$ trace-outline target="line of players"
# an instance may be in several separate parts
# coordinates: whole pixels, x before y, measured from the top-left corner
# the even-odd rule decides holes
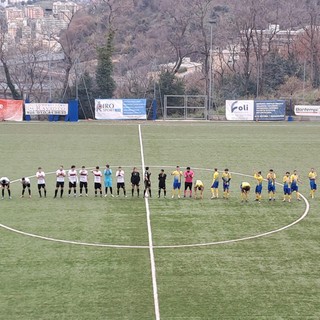
[[[89,172],[83,165],[78,173],[74,164],[66,173],[62,165],[56,172],[56,185],[54,198],[63,196],[65,179],[67,176],[69,183],[68,196],[77,196],[77,186],[79,182],[79,196],[83,195],[88,196],[88,180]],[[203,197],[204,185],[201,180],[196,180],[193,187],[194,171],[189,167],[183,172],[178,165],[175,170],[171,172],[173,180],[172,198],[181,197],[181,185],[182,177],[184,177],[184,197],[192,197],[193,191],[196,198],[198,190],[201,199]],[[103,197],[102,184],[102,179],[104,176],[105,196],[106,198],[109,190],[111,197],[113,197],[112,178],[113,173],[108,163],[102,173],[98,165],[91,172],[94,177],[94,193],[96,198],[98,196]],[[283,178],[283,201],[291,202],[291,196],[292,192],[296,192],[296,199],[301,201],[298,184],[301,182],[295,169],[293,173],[287,172]],[[276,174],[271,168],[266,176],[269,201],[275,200],[276,182]],[[120,165],[115,173],[117,185],[116,196],[120,194],[122,188],[124,197],[127,197],[125,185],[125,173]],[[133,197],[136,190],[138,198],[140,194],[140,173],[135,166],[131,173],[131,193]],[[42,197],[42,190],[45,198],[47,194],[45,179],[45,173],[40,166],[35,176],[36,176],[39,196]],[[221,175],[223,187],[223,198],[229,199],[230,191],[231,173],[226,168]],[[148,166],[144,169],[143,179],[144,189],[143,196],[152,196],[151,189],[151,173]],[[264,179],[260,170],[252,175],[256,181],[255,193],[256,197],[255,200],[260,202],[262,197],[262,184]],[[219,186],[220,172],[215,167],[211,189],[211,199],[219,198]],[[166,180],[167,176],[163,168],[158,175],[158,197],[161,197],[161,189],[165,198],[166,196]],[[316,182],[317,174],[313,167],[308,175],[310,186],[310,193],[312,199],[314,197],[317,186]],[[25,190],[28,190],[28,194],[31,199],[31,183],[29,178],[23,176],[20,180],[22,187],[21,197],[24,197]],[[0,186],[2,190],[2,199],[4,199],[4,190],[7,189],[9,198],[11,199],[10,180],[5,176],[0,179]],[[251,188],[250,183],[243,181],[240,186],[242,201],[248,201],[248,194]]]
[[[283,202],[291,202],[292,193],[295,192],[296,194],[296,200],[301,201],[298,184],[301,183],[297,170],[294,170],[292,174],[288,171],[284,175],[282,180],[283,186]],[[268,188],[269,201],[275,200],[276,182],[276,175],[273,169],[270,169],[266,177],[267,183],[268,183],[267,190]],[[262,176],[261,171],[254,173],[254,178],[256,181],[256,187],[255,189],[256,199],[254,199],[260,203],[261,199],[262,187],[262,182],[265,180]],[[308,175],[309,182],[310,186],[310,195],[312,199],[315,197],[315,191],[317,190],[317,186],[316,182],[317,174],[312,167]],[[240,186],[242,201],[248,201],[248,194],[251,188],[250,183],[246,182],[242,182]]]

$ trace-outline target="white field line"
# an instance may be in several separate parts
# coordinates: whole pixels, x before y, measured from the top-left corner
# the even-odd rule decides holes
[[[152,234],[151,222],[150,213],[149,202],[148,197],[145,197],[146,214],[147,220],[148,237],[149,241],[149,249],[151,268],[152,281],[153,291],[154,304],[155,312],[155,316],[156,320],[160,320],[160,311],[159,306],[158,291],[157,287],[156,270],[154,254],[154,250]],[[143,171],[143,177],[144,175],[145,165],[144,158],[144,154],[142,138],[141,130],[141,126],[140,123],[138,127],[139,129],[139,140],[140,144],[141,160]]]
[[[287,225],[274,230],[273,230],[259,234],[241,238],[213,242],[199,243],[187,244],[175,245],[171,245],[153,246],[154,249],[179,248],[200,247],[216,245],[234,243],[249,240],[255,239],[263,237],[274,234],[287,229],[297,224],[304,219],[307,215],[309,211],[310,205],[307,199],[301,194],[300,195],[306,204],[306,208],[304,212],[298,219]],[[91,243],[68,240],[65,240],[48,237],[25,232],[10,227],[6,225],[0,224],[0,227],[5,229],[22,235],[40,239],[60,243],[71,244],[87,246],[112,248],[123,249],[129,248],[134,249],[149,249],[150,251],[150,246],[128,245],[122,245],[99,243]],[[170,166],[149,166],[152,168],[174,168],[175,164]],[[252,178],[252,175],[250,175],[234,172],[230,172],[233,174]],[[193,168],[193,169],[212,172],[212,169],[198,168]],[[149,206],[149,203],[150,202],[146,201],[148,208],[150,214]],[[17,179],[10,182],[17,182],[20,180]],[[46,174],[53,174],[56,172],[50,172]],[[277,183],[276,184],[281,186],[283,184]],[[124,167],[133,167],[132,166],[121,166]],[[150,222],[150,215],[149,217],[149,224]],[[35,176],[29,176],[30,178]]]

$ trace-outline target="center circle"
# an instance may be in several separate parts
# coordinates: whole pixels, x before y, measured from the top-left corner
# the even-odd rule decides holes
[[[310,207],[308,200],[301,194],[300,195],[305,203],[305,210],[301,216],[297,219],[290,223],[286,225],[270,231],[264,232],[254,235],[243,237],[225,240],[209,242],[197,243],[184,244],[170,245],[154,245],[153,248],[156,249],[177,248],[200,247],[209,246],[232,243],[250,240],[267,236],[280,232],[289,228],[293,226],[303,220],[307,215],[309,211]],[[120,248],[143,249],[148,249],[151,247],[148,245],[122,245],[103,243],[87,242],[68,240],[60,239],[52,237],[48,237],[22,231],[0,223],[0,227],[9,231],[26,236],[59,243],[79,245],[86,246],[97,247]],[[235,172],[231,172],[231,174],[246,177],[252,178],[252,176],[245,174]],[[192,168],[195,170],[213,172],[213,169],[199,168]],[[150,166],[150,168],[173,168],[176,166]],[[146,205],[150,202],[149,198],[145,198]],[[134,166],[123,166],[123,168],[129,168]],[[46,174],[53,174],[56,172],[50,172]],[[11,182],[16,182],[20,180],[14,180]]]

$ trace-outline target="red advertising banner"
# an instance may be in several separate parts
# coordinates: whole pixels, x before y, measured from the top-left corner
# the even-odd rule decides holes
[[[23,100],[16,100],[0,99],[0,121],[22,121],[23,119]]]

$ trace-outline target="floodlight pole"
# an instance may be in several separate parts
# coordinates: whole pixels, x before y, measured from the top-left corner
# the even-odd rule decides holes
[[[210,43],[209,62],[209,83],[208,102],[208,108],[207,112],[208,112],[207,116],[209,119],[210,110],[212,107],[212,102],[213,84],[213,53],[212,55],[213,47],[213,27],[214,21],[209,21],[210,25]]]
[[[51,31],[49,34],[49,63],[48,67],[49,71],[49,101],[51,104],[52,100],[52,82],[51,65],[52,56],[51,49]]]
[[[75,92],[76,90],[75,95],[76,96],[75,99],[78,100],[79,100],[79,95],[78,80],[78,64],[79,62],[78,57],[75,62]]]

